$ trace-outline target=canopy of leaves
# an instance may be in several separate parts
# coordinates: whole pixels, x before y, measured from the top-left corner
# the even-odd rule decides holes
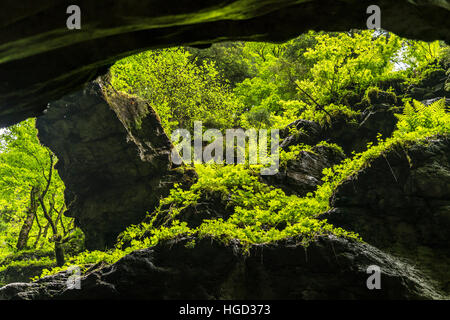
[[[168,49],[144,52],[140,54],[126,58],[116,63],[111,69],[112,83],[115,89],[138,95],[146,99],[158,113],[165,129],[169,133],[175,128],[183,128],[192,129],[194,120],[202,120],[205,126],[216,128],[224,128],[233,123],[233,119],[239,110],[239,106],[235,103],[227,82],[219,74],[214,63],[206,60],[200,65],[196,64],[196,58],[184,48]]]

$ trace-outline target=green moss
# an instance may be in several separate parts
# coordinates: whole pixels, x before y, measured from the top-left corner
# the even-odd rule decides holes
[[[370,105],[373,105],[385,103],[392,105],[394,105],[398,103],[397,97],[395,93],[391,91],[383,91],[376,87],[371,87],[366,90],[365,97]]]
[[[327,126],[332,123],[342,121],[349,122],[356,118],[361,112],[353,110],[352,109],[344,105],[329,104],[321,110],[314,107],[310,107],[303,111],[299,118],[312,121],[319,123],[323,127]]]
[[[335,153],[340,154],[345,154],[342,148],[338,145],[334,143],[330,143],[326,141],[322,141],[318,143],[317,146],[324,146],[329,148],[333,150]]]
[[[0,263],[0,284],[5,285],[12,282],[30,281],[32,277],[39,275],[45,268],[52,268],[56,266],[56,264],[53,251],[26,250],[6,256]]]

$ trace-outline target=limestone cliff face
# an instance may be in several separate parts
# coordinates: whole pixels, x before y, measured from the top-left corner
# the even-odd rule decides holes
[[[0,14],[0,128],[34,116],[40,115],[49,102],[80,89],[82,85],[104,72],[116,60],[130,54],[147,49],[175,45],[189,45],[202,46],[225,40],[265,40],[280,41],[292,38],[310,29],[329,31],[347,31],[352,28],[366,29],[367,7],[376,4],[381,8],[383,28],[399,35],[422,40],[450,40],[450,25],[448,20],[450,5],[448,0],[423,0],[419,1],[397,0],[212,0],[205,1],[177,0],[163,0],[141,1],[134,0],[106,1],[81,0],[76,2],[81,10],[81,30],[70,30],[66,29],[66,9],[73,1],[36,0],[25,3],[18,1],[7,0],[2,2]]]
[[[50,104],[46,114],[37,120],[37,124],[39,139],[55,153],[59,160],[56,167],[66,186],[65,196],[68,209],[65,215],[76,218],[76,224],[85,232],[87,249],[97,249],[112,245],[117,235],[131,224],[139,223],[145,216],[147,211],[152,210],[161,196],[166,195],[174,182],[185,182],[194,177],[194,173],[173,166],[171,159],[172,144],[162,128],[158,117],[150,105],[142,100],[108,90],[102,81],[98,80],[88,84],[85,88]]]

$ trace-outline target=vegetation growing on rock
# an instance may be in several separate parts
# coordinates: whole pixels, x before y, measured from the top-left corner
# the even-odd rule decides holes
[[[358,230],[344,229],[323,219],[323,214],[331,209],[330,199],[337,188],[377,159],[398,148],[405,150],[417,144],[425,144],[433,137],[450,135],[450,118],[446,101],[449,64],[449,48],[440,42],[428,44],[405,40],[384,31],[354,31],[346,33],[320,33],[310,32],[283,44],[244,42],[217,44],[208,49],[178,48],[151,51],[123,59],[111,67],[110,78],[114,90],[127,92],[121,101],[137,101],[132,95],[139,95],[156,111],[167,134],[180,127],[192,130],[194,120],[202,120],[207,128],[225,129],[230,128],[283,129],[280,173],[290,172],[305,179],[298,171],[305,158],[312,155],[316,170],[307,192],[285,192],[283,187],[259,176],[260,166],[249,165],[197,164],[194,168],[199,177],[190,185],[175,184],[155,207],[146,208],[147,214],[142,222],[128,226],[118,238],[114,247],[106,250],[86,250],[74,240],[72,249],[68,248],[65,264],[44,271],[41,276],[52,274],[77,264],[85,270],[98,263],[112,264],[133,251],[153,247],[166,241],[184,239],[186,248],[193,248],[204,239],[213,239],[218,243],[239,248],[243,254],[250,254],[254,248],[284,241],[293,241],[306,247],[327,235],[361,242]],[[49,182],[47,169],[42,177],[40,163],[46,168],[53,168],[53,163],[44,157],[50,152],[38,144],[31,121],[18,125],[3,134],[0,156],[4,161],[0,167],[0,184],[17,183],[22,187],[35,180],[44,185]],[[8,267],[33,264],[32,259],[25,262],[12,262],[22,249],[36,248],[40,240],[47,251],[53,245],[52,238],[44,236],[39,240],[39,225],[33,223],[29,238],[35,238],[35,244],[16,248],[19,224],[27,221],[28,189],[24,188],[8,193],[5,187],[0,192],[0,265],[0,273]],[[33,146],[39,158],[20,164],[27,174],[18,182],[11,169],[19,163],[13,155],[23,145]],[[153,151],[151,142],[138,142],[134,134],[144,135],[149,132],[139,117],[134,123],[127,123],[127,139],[133,140],[142,152],[137,162],[145,158],[144,145]],[[64,206],[63,185],[53,170],[54,177],[50,194],[56,194],[46,202],[53,208]],[[70,229],[82,240],[81,231],[66,226],[73,222],[57,215],[55,224],[62,223],[53,235],[65,237]],[[42,203],[32,220],[41,221],[45,210]],[[19,141],[22,130],[29,130],[25,140]],[[84,128],[77,127],[81,140]],[[333,159],[326,159],[327,152],[332,153]]]

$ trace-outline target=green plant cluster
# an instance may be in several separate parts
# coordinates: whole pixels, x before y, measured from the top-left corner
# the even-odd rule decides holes
[[[199,66],[195,57],[186,48],[171,48],[144,52],[118,61],[110,70],[112,85],[118,90],[138,95],[147,100],[157,112],[167,133],[171,133],[173,129],[179,128],[192,129],[194,121],[202,120],[205,126],[222,129],[228,126],[238,112],[239,106],[233,98],[229,84],[218,72],[213,61],[204,60]]]

